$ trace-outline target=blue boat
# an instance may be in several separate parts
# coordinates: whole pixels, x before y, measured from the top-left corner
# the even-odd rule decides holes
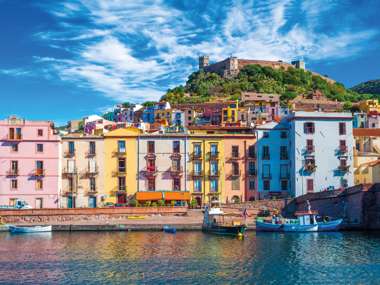
[[[337,231],[339,230],[341,225],[343,221],[343,219],[336,219],[338,220],[334,220],[325,222],[318,222],[318,231]]]
[[[176,228],[171,226],[166,225],[163,227],[163,231],[166,233],[168,233],[175,234],[176,232]]]
[[[266,222],[262,221],[256,220],[256,231],[273,232],[277,232],[282,230],[283,224],[279,224]]]
[[[48,232],[52,232],[52,226],[18,226],[10,225],[9,227],[9,231],[12,233],[35,233]]]

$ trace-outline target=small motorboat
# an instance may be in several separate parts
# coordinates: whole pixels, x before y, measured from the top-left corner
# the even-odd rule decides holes
[[[240,221],[234,220],[228,220],[228,217],[231,217],[233,215],[227,215],[218,207],[210,207],[206,206],[205,209],[203,222],[202,229],[203,232],[221,235],[227,235],[239,237],[243,237],[246,229],[246,225]]]
[[[277,232],[282,230],[283,224],[279,224],[273,223],[257,220],[256,221],[256,231],[273,232]]]
[[[166,225],[163,227],[163,231],[166,233],[168,233],[175,234],[176,232],[176,228],[171,226]]]
[[[19,226],[9,225],[8,227],[10,232],[13,233],[36,233],[47,232],[51,232],[52,230],[52,226]]]

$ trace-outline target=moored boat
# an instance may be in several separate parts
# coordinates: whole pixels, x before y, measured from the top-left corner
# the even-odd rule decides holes
[[[166,225],[163,227],[163,231],[166,233],[170,233],[175,234],[176,232],[176,228],[171,226]]]
[[[209,233],[221,235],[228,235],[232,236],[243,237],[246,229],[246,225],[240,221],[235,220],[227,221],[226,217],[229,217],[220,208],[210,207],[206,206],[205,210],[203,223],[202,227],[202,231]]]
[[[341,225],[343,221],[343,219],[339,219],[330,221],[322,222],[318,222],[318,231],[337,231],[339,230]]]
[[[268,222],[256,220],[256,231],[257,231],[276,232],[281,231],[283,226],[283,224],[270,223]]]
[[[52,226],[16,226],[10,225],[9,227],[9,231],[12,233],[36,233],[47,232],[51,232],[52,230]]]

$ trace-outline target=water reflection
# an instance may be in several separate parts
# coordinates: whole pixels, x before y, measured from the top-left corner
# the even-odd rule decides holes
[[[194,232],[180,232],[175,235],[161,233],[123,232],[95,233],[91,231],[82,233],[64,233],[21,235],[0,234],[0,283],[50,283],[71,284],[75,283],[122,284],[130,283],[181,284],[239,284],[243,283],[276,284],[297,284],[334,283],[373,284],[380,283],[380,257],[379,236],[375,234],[347,233],[308,233],[304,234],[250,233],[244,240],[240,240]]]

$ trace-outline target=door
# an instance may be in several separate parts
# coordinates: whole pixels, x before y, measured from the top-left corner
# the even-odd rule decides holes
[[[67,199],[67,208],[75,208],[75,197],[71,196],[68,196]]]
[[[124,194],[118,194],[117,199],[117,203],[120,204],[126,204],[127,200],[126,202],[126,195]]]
[[[35,201],[35,208],[39,209],[43,208],[43,199],[41,198],[36,198]]]
[[[92,196],[88,198],[90,199],[89,200],[88,202],[89,208],[96,208],[96,197]]]

